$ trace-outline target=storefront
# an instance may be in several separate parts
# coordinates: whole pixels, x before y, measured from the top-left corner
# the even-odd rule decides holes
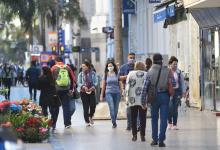
[[[200,55],[202,62],[201,60],[200,70],[201,68],[200,84],[202,104],[202,109],[214,110],[215,112],[216,110],[220,111],[220,43],[220,18],[219,16],[220,12],[220,8],[196,8],[198,9],[194,9],[190,10],[193,16],[197,22],[200,28]]]

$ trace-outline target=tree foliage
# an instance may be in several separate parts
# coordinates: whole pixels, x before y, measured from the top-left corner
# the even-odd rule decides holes
[[[17,17],[21,23],[21,27],[19,30],[23,32],[23,34],[17,37],[16,41],[25,41],[25,33],[28,33],[30,37],[30,43],[33,44],[33,35],[38,38],[41,44],[45,47],[45,35],[46,21],[48,21],[48,24],[52,26],[55,31],[55,27],[59,27],[63,19],[67,20],[71,22],[77,21],[79,25],[86,24],[87,22],[85,18],[83,13],[81,12],[80,7],[79,0],[69,0],[69,3],[61,3],[65,0],[0,0],[0,21],[7,26],[9,25],[11,21]],[[10,40],[6,39],[0,39],[4,44],[0,48],[2,50],[9,52],[15,50],[10,47]],[[41,27],[41,31],[35,23],[37,19]],[[10,32],[6,29],[5,35],[9,36]],[[21,49],[26,49],[22,47]],[[27,44],[22,44],[25,45]]]
[[[3,15],[8,17],[4,20],[10,19],[14,16],[18,16],[20,20],[22,25],[25,29],[26,32],[32,28],[32,24],[34,20],[35,16],[39,16],[48,17],[50,22],[52,26],[55,26],[57,22],[60,17],[70,21],[72,22],[76,20],[80,24],[85,24],[86,20],[83,14],[80,10],[79,0],[69,0],[69,3],[64,3],[62,4],[61,0],[0,0],[0,4],[3,4],[5,8],[8,11]]]

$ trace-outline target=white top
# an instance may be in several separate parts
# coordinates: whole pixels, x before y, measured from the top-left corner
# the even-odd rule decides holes
[[[144,84],[144,80],[147,74],[147,72],[139,70],[137,70],[129,72],[128,76],[127,77],[125,89],[126,93],[126,102],[127,102],[129,106],[134,106],[139,105],[137,106],[142,106],[141,101],[141,95]]]

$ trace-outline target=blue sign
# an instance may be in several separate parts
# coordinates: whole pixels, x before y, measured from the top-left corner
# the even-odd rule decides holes
[[[166,7],[164,7],[158,10],[153,13],[154,19],[154,21],[155,23],[161,21],[165,20],[167,17]]]
[[[171,17],[175,16],[175,3],[170,4],[167,8],[167,16],[168,18]]]
[[[130,0],[123,0],[123,13],[128,14],[135,14],[135,4]]]
[[[58,37],[59,45],[64,45],[65,43],[65,31],[63,29],[59,29],[58,32]]]
[[[157,10],[153,13],[154,18],[154,22],[156,23],[160,21],[162,21],[168,18],[175,16],[175,3],[173,3],[171,4],[167,5],[169,6],[165,6]]]
[[[149,3],[161,3],[161,0],[149,0]]]

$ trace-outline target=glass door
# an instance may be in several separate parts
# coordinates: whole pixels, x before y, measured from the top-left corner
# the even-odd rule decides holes
[[[219,52],[220,54],[219,48],[220,50],[219,40],[220,42],[219,35],[219,28],[216,27],[216,28],[207,29],[203,30],[203,57],[202,64],[203,62],[204,86],[204,101],[205,109],[216,110],[220,110],[220,63],[220,59]]]

